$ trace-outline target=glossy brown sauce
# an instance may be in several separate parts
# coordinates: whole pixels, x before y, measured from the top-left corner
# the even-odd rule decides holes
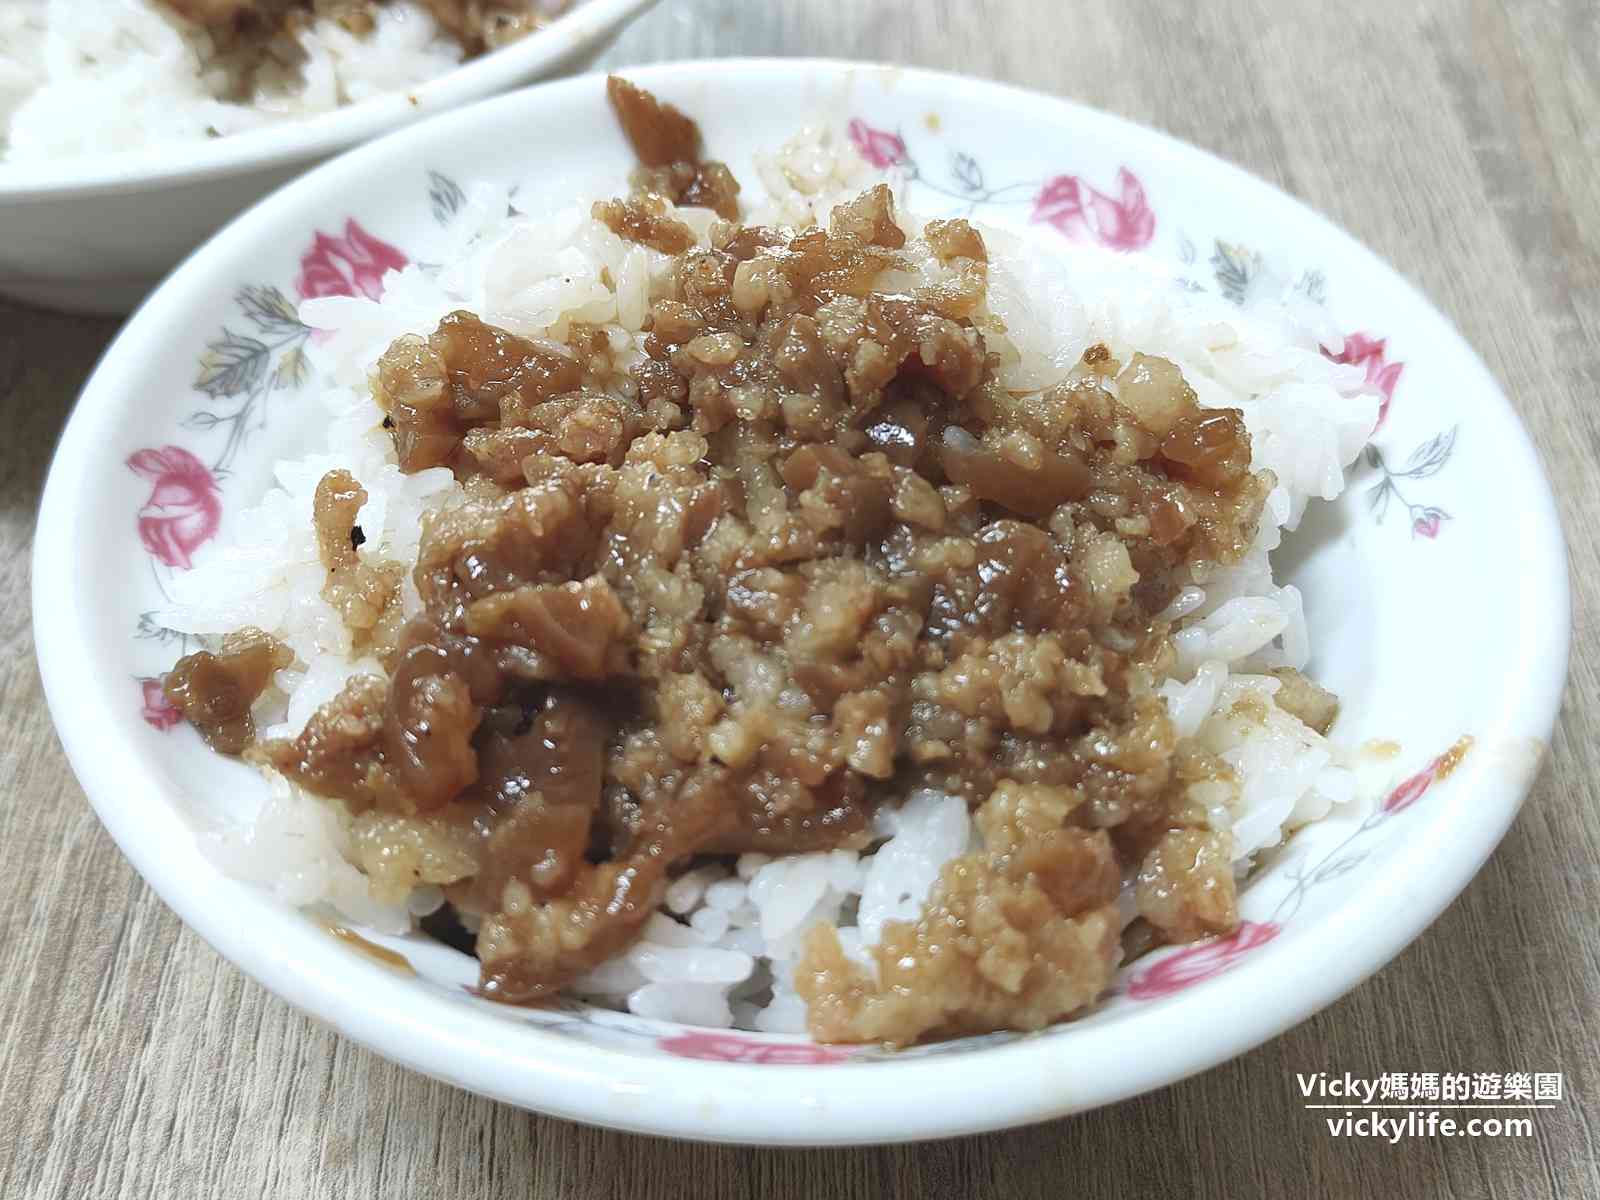
[[[345,926],[331,922],[323,924],[328,933],[363,956],[383,966],[407,975],[416,975],[415,968],[405,956],[393,950],[373,942]]]
[[[1463,735],[1435,761],[1435,781],[1442,781],[1448,778],[1460,765],[1474,744],[1474,739],[1469,735]]]

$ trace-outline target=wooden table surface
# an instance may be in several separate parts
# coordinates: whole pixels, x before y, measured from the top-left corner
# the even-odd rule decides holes
[[[1416,282],[1479,349],[1521,410],[1556,484],[1572,556],[1576,635],[1570,686],[1548,769],[1503,845],[1459,901],[1409,950],[1350,996],[1268,1046],[1193,1080],[1102,1111],[1036,1128],[913,1147],[804,1152],[693,1146],[578,1127],[473,1097],[397,1068],[302,1017],[221,960],[153,897],[100,827],[61,754],[42,698],[29,625],[28,554],[46,457],[80,385],[117,323],[0,307],[0,880],[0,1197],[603,1197],[919,1198],[936,1196],[1365,1195],[1385,1197],[1599,1195],[1600,797],[1594,730],[1600,715],[1600,634],[1591,618],[1600,584],[1600,416],[1600,12],[1591,0],[1463,3],[1404,0],[1210,0],[1191,9],[1161,0],[665,0],[607,52],[606,64],[746,53],[870,58],[959,70],[1056,93],[1168,130],[1279,184],[1345,226]],[[1325,1069],[1369,1076],[1388,1070],[1563,1070],[1569,1097],[1522,1140],[1337,1141],[1295,1101],[1294,1072]]]

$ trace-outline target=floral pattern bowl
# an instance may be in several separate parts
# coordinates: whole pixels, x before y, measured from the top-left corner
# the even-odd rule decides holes
[[[387,94],[303,120],[212,141],[152,147],[113,154],[24,164],[0,162],[0,294],[53,308],[102,313],[128,313],[173,266],[214,231],[260,197],[327,156],[416,120],[591,60],[615,31],[656,0],[586,0],[540,31],[493,54],[480,57],[409,92]]]
[[[1564,549],[1549,489],[1512,407],[1459,334],[1393,271],[1332,225],[1257,179],[1159,134],[1057,100],[953,76],[824,62],[739,61],[650,67],[631,76],[701,119],[708,145],[749,180],[756,150],[781,143],[807,115],[827,121],[926,212],[976,215],[1058,251],[1084,241],[1147,257],[1186,285],[1246,302],[1268,263],[1291,263],[1301,290],[1348,334],[1330,354],[1360,365],[1384,399],[1384,418],[1338,503],[1313,508],[1277,565],[1304,592],[1316,655],[1311,671],[1346,700],[1335,736],[1364,750],[1380,800],[1302,831],[1261,865],[1242,895],[1243,925],[1223,940],[1156,952],[1124,969],[1112,993],[1088,1015],[1038,1034],[974,1037],[901,1052],[673,1026],[571,1002],[531,1011],[497,1006],[472,994],[473,961],[433,941],[338,933],[217,872],[194,838],[250,805],[264,785],[247,767],[212,756],[166,705],[155,680],[182,648],[153,618],[168,580],[268,486],[273,458],[296,452],[307,414],[299,298],[378,293],[386,270],[420,258],[474,176],[527,181],[518,201],[535,212],[622,177],[630,163],[595,76],[545,85],[423,123],[326,165],[246,213],[178,270],[129,324],[88,384],[56,454],[41,512],[34,566],[34,613],[41,668],[61,738],[91,800],[129,858],[174,909],[227,957],[292,1003],[399,1062],[490,1096],[576,1119],[682,1137],[778,1144],[924,1139],[1065,1115],[1167,1083],[1258,1045],[1351,989],[1421,932],[1472,877],[1509,826],[1538,769],[1565,681],[1569,617]]]

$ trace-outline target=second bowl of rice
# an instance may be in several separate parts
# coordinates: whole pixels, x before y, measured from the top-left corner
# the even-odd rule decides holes
[[[504,21],[477,16],[485,6],[448,0],[10,0],[0,8],[0,294],[49,307],[104,313],[127,312],[194,246],[259,197],[324,157],[404,124],[588,61],[621,26],[655,0],[513,0],[487,9]]]

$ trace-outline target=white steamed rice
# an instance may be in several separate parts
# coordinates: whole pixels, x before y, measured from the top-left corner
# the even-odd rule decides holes
[[[1356,777],[1339,748],[1272,703],[1265,703],[1280,685],[1268,669],[1304,666],[1310,650],[1299,592],[1275,584],[1268,555],[1313,498],[1332,499],[1376,419],[1376,401],[1355,369],[1329,362],[1318,346],[1340,344],[1320,308],[1290,294],[1243,312],[1213,295],[1189,292],[1129,260],[1079,248],[1052,262],[999,230],[984,230],[991,257],[988,346],[1001,354],[1008,386],[1037,389],[1058,380],[1098,340],[1124,361],[1135,349],[1176,361],[1204,405],[1240,407],[1253,437],[1254,463],[1278,476],[1255,545],[1239,564],[1191,581],[1173,604],[1180,671],[1161,687],[1180,735],[1196,736],[1237,771],[1243,787],[1216,784],[1213,826],[1230,831],[1241,876],[1258,853],[1355,795]],[[277,468],[278,487],[174,580],[175,606],[164,618],[173,627],[211,637],[250,623],[277,634],[297,655],[257,708],[266,735],[291,735],[356,672],[382,672],[374,660],[352,659],[349,634],[319,593],[324,579],[311,522],[312,491],[325,470],[345,466],[370,493],[358,519],[374,552],[405,561],[414,559],[421,513],[458,490],[446,469],[402,476],[367,385],[367,371],[394,336],[431,330],[443,314],[462,307],[524,336],[558,338],[571,319],[600,323],[622,356],[640,354],[641,327],[667,258],[621,239],[590,217],[588,200],[553,218],[506,217],[509,190],[479,183],[427,258],[445,267],[413,266],[389,275],[382,301],[327,297],[302,304],[302,318],[326,333],[309,347],[328,421],[322,450]],[[817,920],[837,921],[848,953],[875,943],[886,920],[915,917],[943,863],[979,843],[962,800],[923,790],[878,815],[876,852],[837,851],[774,858],[745,854],[733,869],[703,865],[674,880],[638,944],[584,978],[577,991],[644,1016],[717,1026],[803,1032],[804,1008],[791,983],[802,934]],[[277,779],[259,815],[208,839],[223,866],[299,905],[321,902],[380,931],[401,932],[440,900],[437,889],[421,889],[405,907],[376,904],[349,858],[344,819],[330,806]],[[808,221],[848,194],[862,165],[812,129],[760,165],[770,202],[749,219],[792,224]],[[692,208],[676,214],[704,238],[712,215]],[[944,269],[928,256],[906,284],[924,283]],[[912,236],[922,227],[901,205],[900,220]],[[407,612],[421,606],[408,581]]]
[[[377,25],[369,35],[357,37],[332,20],[316,19],[270,69],[261,71],[250,103],[235,102],[238,65],[219,56],[207,31],[154,0],[0,0],[0,159],[24,161],[103,153],[232,134],[320,113],[383,93],[406,90],[457,67],[463,52],[416,0],[394,0],[377,10]]]

